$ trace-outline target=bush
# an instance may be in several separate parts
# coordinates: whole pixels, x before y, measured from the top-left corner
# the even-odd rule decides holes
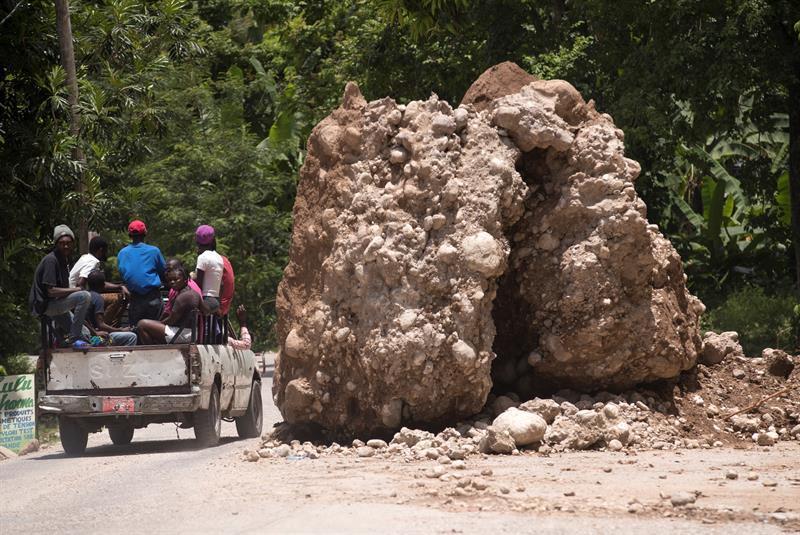
[[[800,332],[797,327],[800,323],[800,306],[791,291],[784,295],[769,296],[761,287],[747,286],[728,295],[721,305],[709,311],[704,319],[707,328],[717,331],[737,331],[745,353],[750,356],[760,356],[761,350],[766,347],[780,348],[789,351],[795,351],[798,347]]]
[[[0,358],[0,375],[16,375],[34,373],[34,368],[28,356],[24,355],[14,355],[12,356]]]

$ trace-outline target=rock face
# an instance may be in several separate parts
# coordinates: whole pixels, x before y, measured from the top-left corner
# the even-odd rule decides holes
[[[340,433],[355,434],[397,429],[405,423],[450,423],[480,411],[493,383],[529,389],[552,386],[593,389],[630,386],[643,381],[671,377],[694,364],[701,343],[696,324],[703,305],[686,291],[679,256],[645,217],[645,207],[631,186],[640,166],[623,155],[622,135],[608,116],[599,114],[565,81],[539,81],[507,65],[484,73],[456,110],[435,96],[403,106],[388,98],[367,103],[354,84],[347,84],[342,105],[312,130],[296,198],[290,260],[277,294],[279,346],[273,391],[275,401],[288,423],[311,422]]]

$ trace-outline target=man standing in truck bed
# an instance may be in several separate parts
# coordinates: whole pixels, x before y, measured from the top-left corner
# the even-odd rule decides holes
[[[146,319],[158,320],[161,316],[162,304],[160,289],[165,272],[166,263],[161,252],[157,247],[144,243],[147,229],[144,223],[139,220],[133,220],[128,227],[128,232],[132,242],[121,250],[118,254],[118,266],[125,284],[130,292],[129,323],[133,326],[137,324],[139,320]]]

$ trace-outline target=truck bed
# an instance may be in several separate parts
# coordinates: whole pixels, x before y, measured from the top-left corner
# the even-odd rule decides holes
[[[47,380],[47,393],[58,395],[90,395],[100,391],[107,395],[175,393],[188,393],[190,389],[190,345],[185,345],[161,346],[111,347],[89,348],[85,350],[65,349],[53,350]]]

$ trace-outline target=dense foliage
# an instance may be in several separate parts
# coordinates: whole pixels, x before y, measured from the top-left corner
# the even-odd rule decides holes
[[[626,132],[627,150],[645,169],[637,184],[650,209],[650,219],[666,231],[683,255],[692,289],[712,308],[734,309],[752,287],[796,330],[778,341],[787,348],[797,343],[797,316],[796,281],[800,225],[800,4],[790,0],[543,1],[539,0],[207,0],[199,3],[180,0],[72,0],[71,12],[80,95],[81,135],[70,136],[64,71],[60,64],[53,3],[45,0],[0,0],[0,219],[0,357],[36,349],[36,323],[27,310],[26,298],[34,267],[48,247],[53,226],[65,221],[74,227],[83,213],[91,228],[112,239],[114,252],[126,243],[125,226],[132,217],[144,218],[151,231],[148,238],[166,254],[194,262],[192,231],[199,222],[218,227],[220,247],[237,270],[237,299],[249,306],[258,348],[273,343],[274,293],[286,260],[295,182],[309,129],[337,105],[345,81],[356,79],[368,99],[390,95],[404,102],[434,93],[455,103],[483,69],[509,59],[541,77],[568,79]],[[725,328],[738,328],[747,340],[748,319],[731,326],[731,315],[720,312],[708,318],[725,318]],[[72,157],[76,143],[84,150],[85,162]],[[80,179],[86,184],[85,193],[77,194]]]

